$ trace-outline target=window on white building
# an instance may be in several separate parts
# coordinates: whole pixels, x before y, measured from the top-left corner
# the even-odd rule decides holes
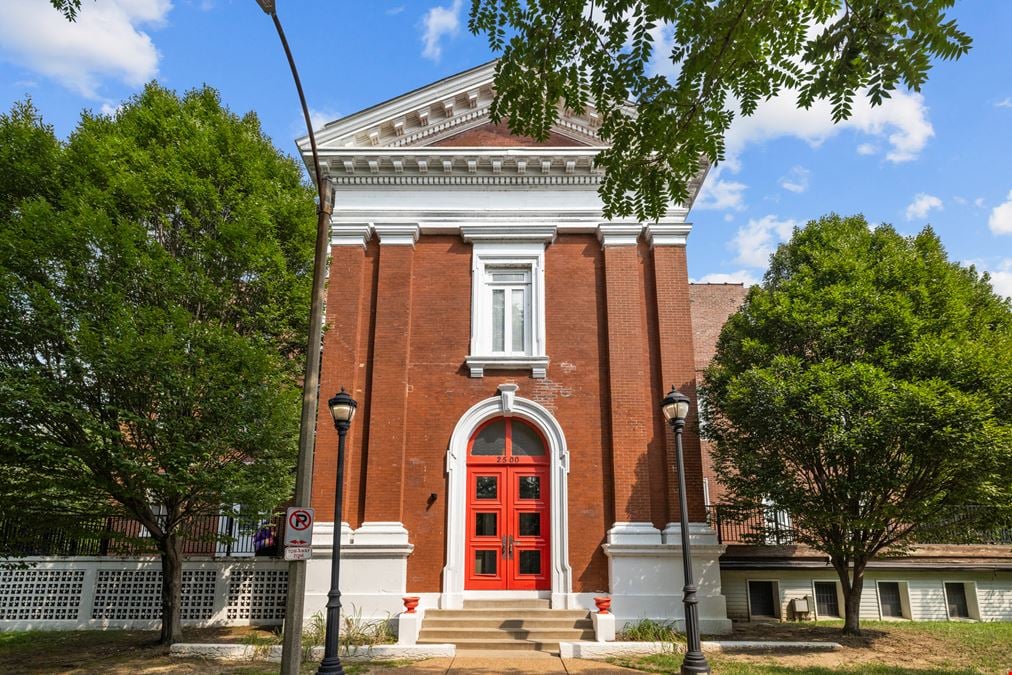
[[[548,361],[545,349],[544,266],[544,242],[523,243],[509,242],[475,241],[473,245],[471,337],[470,353],[465,358],[472,377],[483,377],[486,369],[530,369],[533,377],[545,377]]]

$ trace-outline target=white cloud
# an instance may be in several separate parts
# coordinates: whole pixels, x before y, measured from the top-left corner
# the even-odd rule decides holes
[[[761,104],[752,116],[744,117],[737,115],[727,134],[727,152],[730,157],[738,156],[748,145],[782,137],[796,137],[815,147],[845,129],[854,130],[889,144],[885,159],[897,163],[915,159],[934,133],[922,95],[901,91],[896,92],[880,106],[872,107],[866,96],[854,100],[852,117],[837,124],[832,123],[830,102],[816,101],[808,111],[797,107],[795,92],[786,91]],[[858,148],[859,154],[872,154],[879,151],[877,145],[864,141]]]
[[[1012,234],[1012,190],[1010,190],[1005,201],[992,209],[988,222],[989,227],[993,234],[999,235]]]
[[[317,109],[310,107],[310,119],[314,131],[318,131],[328,123],[337,119],[340,117],[340,113],[328,108],[321,109]],[[304,119],[302,123],[304,126]]]
[[[159,54],[150,36],[138,28],[142,26],[157,28],[163,25],[172,5],[170,0],[104,0],[94,3],[85,3],[75,22],[68,21],[47,2],[36,0],[7,0],[4,4],[4,19],[0,23],[0,51],[9,59],[33,71],[54,79],[62,85],[89,98],[101,98],[98,91],[104,79],[114,79],[134,88],[155,77],[158,72]]]
[[[453,0],[452,5],[446,7],[442,6],[437,6],[430,8],[423,18],[424,33],[422,38],[424,45],[422,53],[423,57],[436,61],[441,58],[442,48],[440,41],[444,35],[453,36],[458,35],[460,28],[460,14],[462,6],[462,0]]]
[[[785,220],[779,220],[775,215],[767,215],[760,219],[750,219],[745,227],[739,228],[730,245],[737,254],[735,262],[750,268],[764,269],[768,264],[769,258],[776,246],[790,237],[794,228],[800,226],[799,222],[791,219]]]
[[[710,210],[733,210],[740,211],[744,209],[744,191],[748,188],[745,184],[737,181],[723,180],[721,176],[725,167],[721,166],[710,171],[700,191],[694,204],[694,208]]]
[[[1008,108],[1012,109],[1012,97],[1006,97],[1001,101],[994,103],[995,107],[1004,108]]]
[[[936,196],[924,193],[918,193],[910,204],[906,207],[905,214],[906,219],[909,220],[925,218],[930,211],[936,209],[940,210],[944,208],[942,200]]]
[[[739,270],[731,273],[713,273],[707,274],[700,278],[690,280],[691,283],[710,283],[714,284],[729,283],[742,283],[748,286],[754,285],[758,283],[757,277],[747,270]]]
[[[1012,298],[1012,258],[1006,258],[1000,262],[996,268],[987,270],[991,277],[991,283],[995,291],[1001,296]]]
[[[789,191],[796,193],[803,193],[808,189],[809,183],[810,171],[803,167],[799,166],[794,166],[786,176],[782,177],[779,181],[780,186]]]
[[[956,195],[952,197],[952,201],[958,205],[963,206],[968,205],[968,200],[960,195]]]
[[[983,197],[979,197],[974,200],[974,205],[979,208],[983,208],[985,204],[985,201]]]
[[[406,5],[401,5],[389,8],[383,13],[392,16],[397,15],[401,13],[406,9]]]

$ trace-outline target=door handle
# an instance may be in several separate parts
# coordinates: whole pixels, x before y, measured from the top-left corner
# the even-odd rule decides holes
[[[508,557],[509,559],[513,559],[513,553],[514,539],[512,535],[509,535],[509,550]]]
[[[502,539],[502,557],[505,558],[507,557],[507,536],[503,534]]]

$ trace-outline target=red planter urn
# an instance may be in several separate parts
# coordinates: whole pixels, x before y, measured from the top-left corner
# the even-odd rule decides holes
[[[402,598],[406,613],[415,613],[415,610],[418,605],[420,601],[420,596],[406,596]]]
[[[611,605],[611,598],[608,596],[602,596],[600,597],[595,597],[594,600],[596,605],[598,609],[600,614],[609,614],[609,610]]]

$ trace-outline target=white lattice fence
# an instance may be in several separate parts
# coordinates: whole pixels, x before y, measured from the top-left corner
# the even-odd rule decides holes
[[[160,622],[162,573],[157,559],[66,558],[29,560],[29,569],[0,570],[0,629],[60,629],[98,627],[153,628]],[[185,625],[223,625],[280,624],[283,619],[287,592],[287,571],[284,562],[273,560],[239,562],[215,561],[185,563],[183,574],[181,617]]]
[[[256,621],[283,620],[287,594],[287,570],[243,570],[233,572],[231,577],[228,596],[227,617],[230,621],[238,619]]]
[[[26,569],[27,570],[0,570],[0,621],[55,621],[78,620],[82,600],[85,570],[48,570]]]

